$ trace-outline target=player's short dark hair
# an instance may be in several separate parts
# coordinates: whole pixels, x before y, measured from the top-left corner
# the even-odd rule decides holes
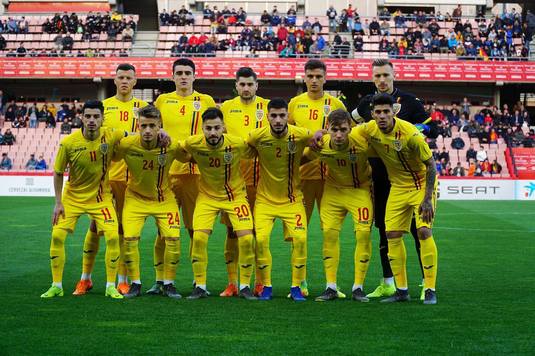
[[[195,66],[194,62],[190,59],[186,58],[181,58],[174,61],[172,67],[173,73],[174,75],[175,67],[180,65],[187,66],[191,67],[194,74],[195,74]]]
[[[395,103],[394,99],[390,94],[384,93],[379,93],[375,95],[374,95],[372,99],[371,106],[374,107],[378,105],[387,105],[391,106]]]
[[[119,64],[116,69],[116,72],[120,70],[121,70],[127,71],[132,70],[135,74],[136,70],[135,66],[129,63],[121,63],[123,64]]]
[[[388,65],[389,66],[393,69],[393,65],[388,59],[384,59],[380,58],[381,59],[375,59],[372,63],[372,67],[380,67]]]
[[[216,107],[212,107],[207,109],[206,110],[202,115],[202,121],[204,122],[208,120],[211,120],[219,118],[219,120],[220,118],[223,122],[224,118],[222,111],[218,108]]]
[[[252,68],[248,67],[240,67],[236,73],[236,81],[238,81],[240,77],[248,78],[252,77],[256,82],[257,78],[257,75]]]
[[[150,119],[160,119],[161,121],[161,113],[159,109],[152,105],[148,105],[144,107],[140,109],[139,108],[138,115],[140,117],[142,117]]]
[[[305,72],[306,70],[322,69],[325,73],[327,70],[325,63],[323,61],[316,59],[311,59],[307,61],[304,67]]]
[[[333,111],[328,115],[328,123],[329,127],[336,126],[340,125],[344,123],[351,125],[352,120],[350,115],[349,112],[344,109],[337,109]]]
[[[104,111],[104,107],[102,102],[98,100],[89,100],[85,102],[82,108],[82,112],[86,111],[84,110],[87,109],[96,109],[100,110],[103,115]]]
[[[268,104],[268,111],[272,109],[288,109],[288,105],[286,101],[284,99],[280,98],[274,98],[270,100]]]

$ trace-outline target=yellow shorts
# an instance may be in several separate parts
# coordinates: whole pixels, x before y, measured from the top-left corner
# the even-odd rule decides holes
[[[149,202],[138,197],[127,191],[125,197],[125,205],[123,211],[123,228],[125,237],[140,237],[143,228],[147,217],[154,217],[161,237],[171,237],[176,238],[180,236],[180,221],[179,210],[175,200],[170,196],[162,202]]]
[[[73,232],[79,217],[84,214],[88,214],[91,220],[96,221],[97,230],[102,232],[109,231],[118,231],[118,220],[111,196],[110,194],[109,196],[104,198],[102,202],[91,204],[75,202],[66,197],[63,198],[63,203],[65,210],[65,218],[60,217],[57,224],[52,227],[55,229],[63,229],[72,233]]]
[[[320,217],[322,225],[325,230],[329,229],[333,230],[340,231],[345,217],[349,211],[352,216],[355,230],[364,231],[370,231],[372,226],[373,216],[373,205],[371,187],[357,188],[348,188],[340,189],[326,184],[321,202]]]
[[[284,235],[284,240],[292,240],[293,237],[302,236],[306,238],[307,232],[307,222],[305,208],[302,201],[298,201],[294,203],[279,205],[275,205],[272,203],[261,200],[256,200],[254,215],[256,235],[270,235],[276,218],[281,219],[283,223]]]
[[[417,228],[424,227],[432,228],[433,220],[429,223],[424,223],[418,211],[425,195],[425,185],[423,185],[422,189],[418,190],[400,189],[392,186],[389,195],[386,206],[385,221],[386,231],[402,231],[406,232],[410,231],[410,227],[413,214],[414,214]],[[436,183],[433,191],[432,202],[434,211],[436,212],[436,205],[437,183]]]
[[[114,200],[117,216],[118,214],[119,220],[121,222],[122,211],[124,206],[125,194],[127,183],[126,181],[109,181],[112,192]]]
[[[249,230],[253,229],[252,213],[249,204],[244,196],[243,198],[238,198],[232,202],[220,200],[215,200],[202,194],[199,194],[197,200],[193,220],[193,226],[194,230],[212,230],[216,218],[220,211],[227,214],[233,227],[234,231]]]
[[[169,178],[171,187],[175,195],[176,201],[182,212],[184,226],[188,229],[193,229],[193,216],[195,208],[195,204],[199,189],[199,182],[200,176],[195,174],[184,174],[182,175],[170,175]]]
[[[254,207],[256,199],[256,187],[248,185],[246,187],[247,196],[247,200],[251,209],[251,212],[254,212]],[[228,214],[224,213],[222,213],[220,222],[228,227],[232,227],[232,224],[228,216]]]

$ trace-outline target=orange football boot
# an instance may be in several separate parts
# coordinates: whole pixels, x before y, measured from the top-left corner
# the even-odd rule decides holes
[[[227,297],[238,296],[238,289],[236,285],[232,283],[229,283],[224,291],[220,293],[220,296],[223,297]]]
[[[87,280],[81,279],[77,284],[75,290],[72,294],[75,295],[85,295],[88,291],[92,289],[93,285],[91,280]]]

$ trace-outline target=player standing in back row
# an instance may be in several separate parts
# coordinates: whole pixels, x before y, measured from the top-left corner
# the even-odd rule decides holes
[[[325,129],[327,125],[327,119],[330,112],[339,109],[345,109],[344,104],[340,100],[333,96],[324,92],[324,85],[326,82],[326,75],[327,69],[325,63],[316,59],[311,59],[305,65],[305,83],[308,91],[293,98],[292,98],[288,106],[288,123],[300,127],[308,129],[312,132]],[[326,168],[324,164],[319,161],[314,161],[301,166],[300,170],[302,182],[303,199],[305,206],[307,221],[309,223],[316,203],[319,209],[323,193]],[[308,295],[308,290],[306,280],[301,285],[303,295]]]
[[[114,81],[116,88],[115,96],[103,100],[104,114],[103,128],[108,127],[127,132],[133,132],[137,131],[136,111],[146,106],[146,102],[133,96],[133,89],[137,82],[135,66],[124,62],[116,68],[116,75]],[[112,162],[109,169],[109,180],[119,221],[119,238],[121,250],[121,256],[118,267],[118,291],[122,294],[126,294],[129,289],[126,277],[126,268],[124,262],[124,249],[122,215],[126,186],[128,178],[128,170],[123,160],[116,162]],[[92,287],[91,275],[99,247],[99,239],[95,222],[92,220],[84,241],[82,265],[82,275],[73,294],[78,295],[86,294]]]
[[[155,100],[155,105],[161,112],[163,128],[169,135],[173,141],[179,140],[183,141],[190,136],[201,134],[202,114],[207,108],[216,106],[212,97],[198,92],[193,89],[193,84],[195,80],[195,63],[191,60],[184,57],[175,61],[172,66],[172,77],[176,88],[173,92],[162,94]],[[183,223],[188,231],[191,239],[193,236],[193,214],[199,186],[199,171],[194,163],[182,163],[174,161],[169,172],[170,183],[183,217]],[[147,293],[152,294],[161,294],[163,289],[163,270],[165,243],[162,238],[156,238],[154,249],[154,264],[156,272],[156,282]]]

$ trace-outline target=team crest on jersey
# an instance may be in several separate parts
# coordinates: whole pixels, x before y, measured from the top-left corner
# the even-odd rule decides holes
[[[357,155],[354,153],[349,153],[348,156],[348,158],[351,163],[355,163],[357,159]]]
[[[136,119],[140,116],[138,115],[139,113],[140,108],[136,107],[133,107],[133,115],[135,119],[136,117]]]
[[[230,152],[225,152],[223,156],[224,163],[227,164],[231,163],[233,158],[233,154]]]
[[[262,121],[262,120],[264,116],[264,111],[260,109],[256,111],[256,117],[257,121]]]
[[[330,111],[331,113],[331,109],[330,105],[324,105],[324,108],[323,106],[325,116],[329,115]]]
[[[166,154],[159,154],[157,157],[158,164],[161,166],[164,166],[166,163]]]
[[[297,149],[297,146],[295,142],[294,141],[290,141],[289,143],[288,141],[288,151],[293,154],[296,153]]]
[[[401,141],[397,140],[394,140],[393,143],[393,147],[396,151],[400,152],[402,148],[402,144]]]
[[[108,153],[108,149],[109,147],[107,143],[102,143],[100,146],[100,152],[104,155]]]
[[[201,108],[201,102],[199,101],[195,101],[194,100],[193,105],[195,111],[199,111]]]

